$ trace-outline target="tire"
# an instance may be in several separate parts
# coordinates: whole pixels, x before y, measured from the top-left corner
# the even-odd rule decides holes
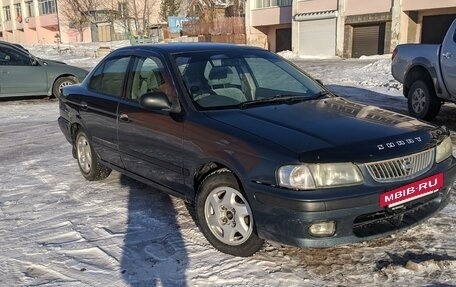
[[[204,179],[199,188],[196,198],[196,220],[202,232],[206,238],[215,248],[224,253],[236,256],[247,257],[252,255],[262,247],[264,241],[258,237],[255,226],[252,212],[250,206],[246,197],[233,174],[224,168],[211,174]]]
[[[79,167],[82,174],[87,180],[92,181],[96,181],[104,179],[108,177],[112,170],[110,168],[106,167],[99,162],[99,158],[92,146],[87,135],[83,130],[79,130],[77,133],[74,144],[74,147],[76,151],[76,158],[78,162]]]
[[[440,110],[442,102],[437,96],[431,84],[421,80],[417,80],[419,81],[414,82],[409,91],[408,98],[408,105],[409,113],[414,117],[425,120],[433,120]]]
[[[78,83],[78,81],[75,77],[71,76],[65,76],[57,79],[54,83],[52,91],[53,92],[53,96],[58,99],[60,96],[62,88],[66,86],[73,85]]]

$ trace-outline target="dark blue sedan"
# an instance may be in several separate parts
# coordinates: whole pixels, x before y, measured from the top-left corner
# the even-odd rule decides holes
[[[260,249],[265,239],[303,247],[325,247],[368,240],[411,227],[434,215],[449,202],[451,188],[456,172],[448,129],[431,125],[403,115],[345,100],[330,93],[325,87],[279,56],[259,48],[222,44],[197,43],[125,47],[115,51],[102,60],[81,84],[64,88],[60,103],[60,128],[73,147],[73,156],[77,159],[81,173],[88,181],[105,179],[113,169],[166,192],[185,199],[193,206],[197,223],[209,242],[220,251],[238,256],[248,256]]]

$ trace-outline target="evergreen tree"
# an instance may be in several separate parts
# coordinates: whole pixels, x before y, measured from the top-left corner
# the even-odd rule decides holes
[[[180,0],[162,0],[160,10],[160,16],[163,21],[166,22],[168,21],[168,17],[171,16],[178,16],[179,11],[180,7]]]

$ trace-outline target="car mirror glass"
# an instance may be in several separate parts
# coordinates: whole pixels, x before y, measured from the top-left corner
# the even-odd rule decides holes
[[[152,92],[144,94],[140,97],[139,101],[141,106],[148,109],[152,110],[156,110],[171,111],[171,103],[170,103],[166,94],[162,92]]]

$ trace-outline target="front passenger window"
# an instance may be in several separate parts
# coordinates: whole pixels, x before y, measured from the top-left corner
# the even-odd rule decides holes
[[[164,71],[162,63],[159,59],[154,57],[148,58],[139,58],[136,63],[133,73],[133,79],[130,97],[130,99],[137,100],[143,95],[147,93],[161,91],[167,93],[164,89],[165,89],[165,80],[163,72]]]
[[[12,49],[6,48],[2,48],[0,51],[0,65],[17,66],[31,66],[32,62],[30,58]]]

